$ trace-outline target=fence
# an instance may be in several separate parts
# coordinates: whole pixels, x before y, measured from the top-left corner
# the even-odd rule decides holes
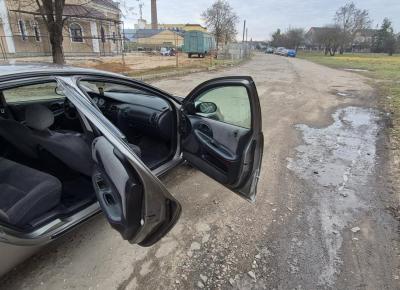
[[[68,35],[64,35],[63,40],[63,49],[65,56],[109,56],[122,54],[123,48],[123,38],[115,35],[106,35],[103,37],[93,37],[83,35],[79,38]],[[51,46],[49,36],[50,35],[43,34],[39,35],[28,35],[0,36],[0,56],[3,60],[26,57],[36,57],[51,56]]]
[[[195,57],[189,58],[187,54],[182,52],[183,36],[169,31],[153,35],[135,34],[134,36],[126,34],[120,37],[113,35],[107,35],[103,37],[91,37],[83,34],[80,39],[72,39],[70,35],[64,35],[63,48],[67,64],[76,66],[100,69],[125,74],[139,78],[151,75],[163,74],[173,70],[184,73],[190,70],[201,70],[219,66],[228,66],[236,63],[249,55],[249,47],[236,44],[228,45],[219,52],[214,51],[201,58]],[[7,53],[10,40],[4,36],[0,36],[0,51],[2,59],[6,61],[12,60],[16,62],[51,62],[51,47],[48,35],[40,35],[39,39],[34,35],[28,35],[23,38],[19,35],[13,35],[12,40],[14,44],[16,53]],[[161,55],[161,48],[168,53]]]

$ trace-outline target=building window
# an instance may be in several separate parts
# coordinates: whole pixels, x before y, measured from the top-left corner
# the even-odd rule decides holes
[[[39,28],[37,23],[36,22],[33,26],[34,36],[36,41],[39,42],[41,41],[40,32]]]
[[[75,23],[71,23],[73,24],[70,24],[70,33],[71,41],[74,42],[83,42],[83,35],[82,28],[79,24]]]
[[[23,20],[18,20],[18,24],[22,40],[26,40],[27,39],[26,28],[25,24]]]
[[[113,34],[113,42],[115,45],[116,41],[116,33],[115,32],[111,33]]]
[[[101,34],[101,41],[104,43],[106,40],[105,33],[105,31],[102,25],[100,30]]]

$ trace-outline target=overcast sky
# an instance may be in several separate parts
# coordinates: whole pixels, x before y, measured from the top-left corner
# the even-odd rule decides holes
[[[240,18],[241,22],[238,26],[239,35],[241,35],[243,22],[246,18],[249,37],[255,40],[265,40],[278,28],[284,30],[290,27],[302,27],[307,29],[313,26],[322,26],[331,22],[337,8],[348,2],[344,0],[247,0],[229,0],[230,5],[232,6]],[[159,23],[198,23],[202,24],[201,13],[215,1],[213,0],[158,0],[158,19]],[[400,0],[357,0],[353,2],[360,8],[369,10],[371,18],[374,20],[374,27],[382,22],[385,17],[390,18],[394,25],[396,32],[400,32]],[[150,23],[150,0],[141,0],[144,2],[143,17]],[[139,16],[138,13],[125,19],[125,27],[131,29]],[[138,12],[138,0],[125,0],[128,5],[135,7]]]

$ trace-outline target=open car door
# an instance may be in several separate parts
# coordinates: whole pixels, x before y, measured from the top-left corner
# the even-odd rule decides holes
[[[246,199],[251,201],[255,201],[257,183],[259,178],[263,149],[263,136],[260,104],[255,84],[251,77],[234,76],[212,79],[196,87],[184,100],[182,112],[182,147],[183,157],[196,168]]]
[[[102,209],[112,227],[120,233],[124,239],[142,246],[150,246],[159,240],[176,224],[181,212],[181,205],[167,190],[158,178],[147,168],[130,147],[123,135],[87,98],[79,89],[72,78],[57,77],[57,82],[65,95],[77,109],[87,129],[92,130],[96,136],[92,142],[92,153],[94,164],[92,179],[97,198]]]

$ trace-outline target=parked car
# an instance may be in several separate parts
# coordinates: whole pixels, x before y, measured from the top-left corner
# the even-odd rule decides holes
[[[175,56],[176,54],[176,52],[174,48],[170,48],[162,47],[160,50],[160,54],[163,56]]]
[[[273,54],[275,51],[276,50],[272,47],[267,47],[267,49],[265,51],[266,54]]]
[[[290,57],[296,57],[297,53],[296,50],[292,49],[288,49],[287,52],[287,56]]]
[[[263,139],[260,104],[255,83],[251,77],[234,76],[213,79],[200,84],[185,98],[177,97],[145,83],[118,74],[80,68],[25,64],[27,65],[0,65],[0,181],[1,185],[0,216],[0,275],[6,272],[42,247],[75,228],[100,212],[104,214],[112,227],[120,233],[122,238],[132,243],[147,247],[157,242],[172,229],[178,220],[181,212],[181,204],[165,187],[158,177],[185,161],[245,199],[251,201],[255,200],[263,150]]]
[[[282,47],[278,47],[275,51],[274,53],[278,55],[285,56],[287,56],[288,50],[286,48]]]

